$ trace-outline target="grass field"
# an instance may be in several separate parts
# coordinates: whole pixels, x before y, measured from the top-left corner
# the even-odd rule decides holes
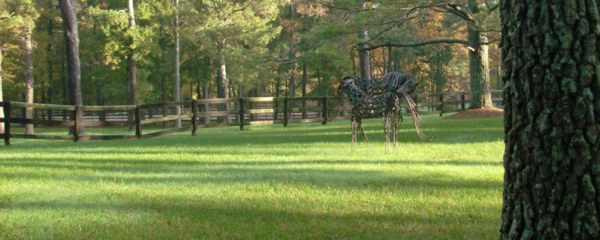
[[[252,126],[241,132],[237,128],[201,129],[196,137],[183,134],[151,139],[123,141],[71,142],[14,139],[10,147],[0,146],[0,239],[497,239],[502,198],[502,176],[503,132],[501,119],[443,120],[434,116],[425,116],[423,131],[434,138],[434,142],[419,141],[412,125],[406,122],[401,126],[400,143],[391,153],[384,153],[382,121],[378,119],[366,121],[371,144],[361,144],[352,152],[348,121],[332,122],[325,126],[318,124]]]

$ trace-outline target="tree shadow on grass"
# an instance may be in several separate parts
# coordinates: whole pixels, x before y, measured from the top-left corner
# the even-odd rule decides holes
[[[471,188],[492,190],[501,188],[503,183],[499,180],[485,180],[470,178],[458,177],[442,171],[427,172],[405,176],[406,172],[384,171],[382,165],[399,168],[404,166],[419,165],[427,166],[436,165],[441,167],[499,167],[499,163],[485,163],[462,161],[330,161],[326,160],[306,161],[237,161],[205,162],[183,161],[109,160],[83,160],[76,162],[64,162],[59,159],[30,160],[22,159],[17,161],[5,161],[0,163],[2,167],[16,169],[2,174],[4,179],[11,180],[39,180],[94,183],[103,179],[108,179],[125,184],[250,184],[272,183],[295,184],[325,187],[338,187],[342,189],[375,189],[407,187],[414,186],[438,188]],[[42,169],[49,169],[53,171],[40,171]],[[383,170],[369,170],[373,168]]]
[[[69,145],[63,143],[51,142],[44,140],[29,140],[24,144],[19,144],[19,138],[13,146],[2,149],[8,151],[17,151],[25,149],[34,151],[39,150],[52,150],[58,146],[62,149],[93,148],[108,148],[133,147],[194,146],[239,146],[251,144],[283,145],[288,144],[329,143],[346,143],[350,145],[351,135],[349,125],[338,123],[337,124],[324,126],[316,124],[308,125],[293,125],[287,128],[272,127],[246,131],[240,131],[236,129],[211,129],[207,131],[199,130],[197,136],[193,137],[187,133],[151,139],[145,139],[137,141],[105,141],[85,142]],[[425,142],[419,139],[410,121],[401,125],[398,137],[400,144],[409,143],[429,144],[434,143],[460,143],[483,142],[493,142],[503,138],[502,126],[497,120],[475,121],[464,120],[466,121],[433,121],[422,129],[427,135],[434,138],[434,142]],[[382,144],[384,140],[383,127],[378,119],[372,119],[364,123],[368,138],[374,143]]]
[[[333,214],[306,208],[272,207],[267,203],[253,202],[246,199],[225,201],[180,199],[174,197],[164,204],[164,200],[147,199],[135,199],[126,204],[113,202],[103,203],[88,203],[60,200],[39,202],[19,203],[16,207],[22,210],[33,211],[43,209],[86,213],[93,212],[96,218],[119,218],[112,221],[92,222],[62,222],[51,219],[40,226],[28,226],[29,237],[31,232],[40,231],[48,238],[89,238],[134,239],[140,238],[151,239],[195,238],[242,239],[362,239],[447,238],[482,237],[495,234],[484,228],[497,225],[497,220],[473,216],[462,219],[452,216],[439,216],[427,212],[432,210],[425,209],[413,211],[390,211],[376,213],[358,210],[353,211],[335,210]],[[146,213],[147,219],[139,219],[131,218],[131,213]],[[73,229],[79,229],[74,232],[81,235],[62,235],[66,233],[74,233]],[[494,210],[494,206],[486,206],[488,212]],[[453,233],[441,228],[454,228]],[[48,226],[55,231],[47,231]],[[66,218],[75,216],[64,215]]]

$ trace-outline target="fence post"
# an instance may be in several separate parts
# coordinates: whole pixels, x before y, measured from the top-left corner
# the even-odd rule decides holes
[[[323,120],[322,124],[325,125],[327,122],[327,116],[328,118],[327,113],[328,110],[327,105],[327,97],[323,97],[322,104],[322,114]]]
[[[244,102],[243,98],[239,98],[239,102],[240,110],[239,114],[240,116],[240,131],[243,131],[244,129],[244,114],[245,116]]]
[[[142,133],[141,125],[141,121],[140,106],[138,105],[136,105],[135,110],[135,117],[136,131],[136,135],[138,139],[141,139]]]
[[[465,92],[462,92],[461,95],[461,106],[462,110],[465,110]]]
[[[284,99],[284,127],[287,127],[288,123],[288,99],[287,95]]]
[[[73,131],[74,137],[74,142],[78,142],[79,140],[81,122],[81,120],[78,113],[79,112],[81,111],[81,106],[75,106],[75,110],[73,111],[74,117],[74,127]]]
[[[11,102],[3,102],[4,122],[4,142],[6,146],[10,145],[10,141],[11,129],[10,125],[11,121]]]
[[[197,101],[196,99],[192,99],[191,105],[192,115],[191,124],[192,122],[192,136],[196,136],[197,126],[197,118],[198,108]]]
[[[440,117],[442,116],[444,109],[444,95],[442,92],[439,97],[440,105]]]

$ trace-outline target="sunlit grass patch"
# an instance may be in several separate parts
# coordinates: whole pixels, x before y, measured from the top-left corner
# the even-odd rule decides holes
[[[188,239],[192,238],[321,239],[335,238],[380,239],[416,238],[423,239],[484,239],[497,238],[501,206],[503,135],[501,119],[457,120],[442,120],[433,116],[425,116],[423,130],[435,140],[430,142],[420,142],[409,120],[401,125],[399,146],[386,154],[384,150],[382,121],[378,119],[368,120],[365,126],[372,144],[360,144],[353,152],[350,142],[349,123],[345,121],[330,122],[325,126],[318,124],[252,126],[241,132],[238,128],[201,129],[195,137],[183,134],[152,139],[121,141],[83,142],[76,143],[36,140],[13,140],[11,147],[0,147],[0,238],[13,239],[33,238],[84,239]]]

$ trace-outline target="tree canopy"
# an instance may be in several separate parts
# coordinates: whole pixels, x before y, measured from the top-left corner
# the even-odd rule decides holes
[[[480,43],[489,47],[489,69],[485,70],[492,75],[490,86],[497,86],[498,66],[497,44],[499,19],[495,5],[498,1],[463,0],[451,2],[406,0],[402,1],[294,0],[249,0],[231,1],[211,0],[133,1],[135,27],[131,28],[127,2],[110,0],[76,0],[76,6],[80,44],[82,102],[89,105],[126,104],[129,100],[130,84],[127,79],[132,70],[128,66],[128,56],[133,56],[136,61],[136,97],[139,104],[171,100],[180,89],[181,100],[206,97],[254,96],[297,96],[303,93],[315,96],[334,95],[333,87],[344,75],[361,75],[362,64],[369,64],[368,76],[375,78],[388,71],[402,71],[417,77],[421,92],[471,91],[470,78],[473,69],[469,64],[469,52],[474,48],[467,38],[469,25],[486,39]],[[23,101],[25,96],[25,58],[21,47],[23,23],[31,21],[34,102],[67,103],[70,88],[67,69],[61,17],[55,1],[24,1],[0,0],[0,44],[3,56],[1,78],[5,100]],[[359,60],[359,53],[368,50],[368,59]],[[175,44],[180,45],[177,59]],[[173,78],[181,78],[178,86]]]

